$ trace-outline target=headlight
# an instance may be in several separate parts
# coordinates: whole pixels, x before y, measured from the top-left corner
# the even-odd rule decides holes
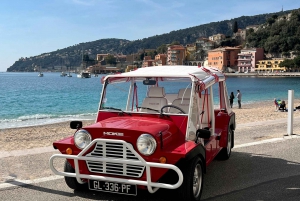
[[[74,136],[74,140],[76,147],[80,149],[84,149],[85,147],[91,143],[91,135],[85,130],[80,130],[76,132]]]
[[[154,153],[155,150],[157,145],[156,140],[149,134],[142,134],[137,140],[137,147],[140,153],[142,153],[144,155],[148,156]]]

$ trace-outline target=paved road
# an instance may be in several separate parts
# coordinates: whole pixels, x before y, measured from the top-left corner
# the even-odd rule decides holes
[[[261,125],[255,124],[241,125],[236,131],[236,140],[237,146],[233,150],[231,158],[227,161],[213,161],[207,169],[207,173],[205,176],[202,200],[265,200],[300,200],[300,138],[297,134],[292,138],[283,136],[286,132],[286,127],[283,123],[273,122],[269,122],[269,125]],[[140,193],[137,197],[87,191],[80,192],[74,191],[65,186],[64,179],[55,179],[47,181],[34,183],[26,185],[22,185],[22,181],[17,182],[12,180],[0,184],[0,200],[31,200],[91,200],[113,200],[117,201],[136,200],[170,200],[168,196],[172,195],[172,191],[161,191],[156,194]],[[53,174],[40,170],[47,167],[47,158],[53,153],[47,153],[43,154],[15,157],[24,163],[29,162],[34,169],[34,158],[40,155],[37,170],[41,171],[39,175],[50,176]],[[27,170],[11,170],[10,176],[25,174]],[[0,168],[3,161],[7,164],[6,158],[0,158]],[[3,185],[8,183],[15,184],[3,189]],[[271,138],[276,138],[272,142]],[[33,174],[33,178],[37,177]]]

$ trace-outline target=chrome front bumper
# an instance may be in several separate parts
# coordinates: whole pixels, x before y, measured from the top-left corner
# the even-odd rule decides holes
[[[95,139],[77,155],[56,154],[51,157],[49,162],[51,170],[58,175],[69,177],[75,177],[79,183],[83,183],[82,179],[100,180],[105,181],[147,186],[148,191],[152,193],[156,192],[159,188],[174,189],[178,188],[183,183],[183,176],[181,170],[174,165],[157,163],[151,162],[147,162],[133,149],[132,145],[122,140],[100,139]],[[164,168],[174,170],[177,174],[179,178],[177,184],[170,184],[154,182],[151,181],[151,174],[150,167]],[[54,158],[62,158],[74,160],[75,169],[75,173],[65,172],[58,171],[54,166]],[[102,176],[94,175],[80,174],[78,161],[81,160],[85,161],[90,172],[106,174],[111,174],[112,176]],[[144,171],[146,168],[146,181],[144,181],[133,179],[126,179],[116,178],[112,175],[135,177],[141,177]],[[86,152],[95,144],[95,147],[93,151],[89,153]]]

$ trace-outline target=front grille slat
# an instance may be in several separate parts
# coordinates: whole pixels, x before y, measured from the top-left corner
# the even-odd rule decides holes
[[[135,165],[129,164],[117,163],[98,161],[87,160],[86,163],[88,168],[90,172],[108,174],[118,175],[132,177],[137,177],[137,178],[141,177],[144,171],[145,167],[146,166],[140,165]],[[138,157],[133,153],[124,145],[121,143],[101,142],[97,142],[97,143],[93,151],[86,155],[87,156],[102,158],[108,158],[121,159],[135,161],[139,161]],[[122,152],[125,151],[125,153]]]

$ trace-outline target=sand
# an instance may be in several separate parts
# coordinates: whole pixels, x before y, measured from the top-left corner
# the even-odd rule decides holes
[[[0,151],[6,151],[19,150],[30,149],[40,147],[47,147],[52,146],[53,142],[67,137],[74,134],[75,130],[70,129],[69,122],[65,122],[61,123],[45,125],[19,128],[0,129]],[[238,109],[237,103],[235,101],[234,105],[233,110],[236,114],[236,121],[237,125],[246,123],[255,122],[261,122],[269,120],[283,119],[283,121],[286,121],[289,112],[281,112],[275,111],[274,105],[272,101],[269,102],[262,102],[258,104],[252,104],[242,105],[242,109]],[[93,121],[83,121],[83,126],[89,125],[95,122]],[[300,110],[294,112],[294,117],[300,117]],[[299,100],[295,100],[294,107],[298,106],[300,102]]]

